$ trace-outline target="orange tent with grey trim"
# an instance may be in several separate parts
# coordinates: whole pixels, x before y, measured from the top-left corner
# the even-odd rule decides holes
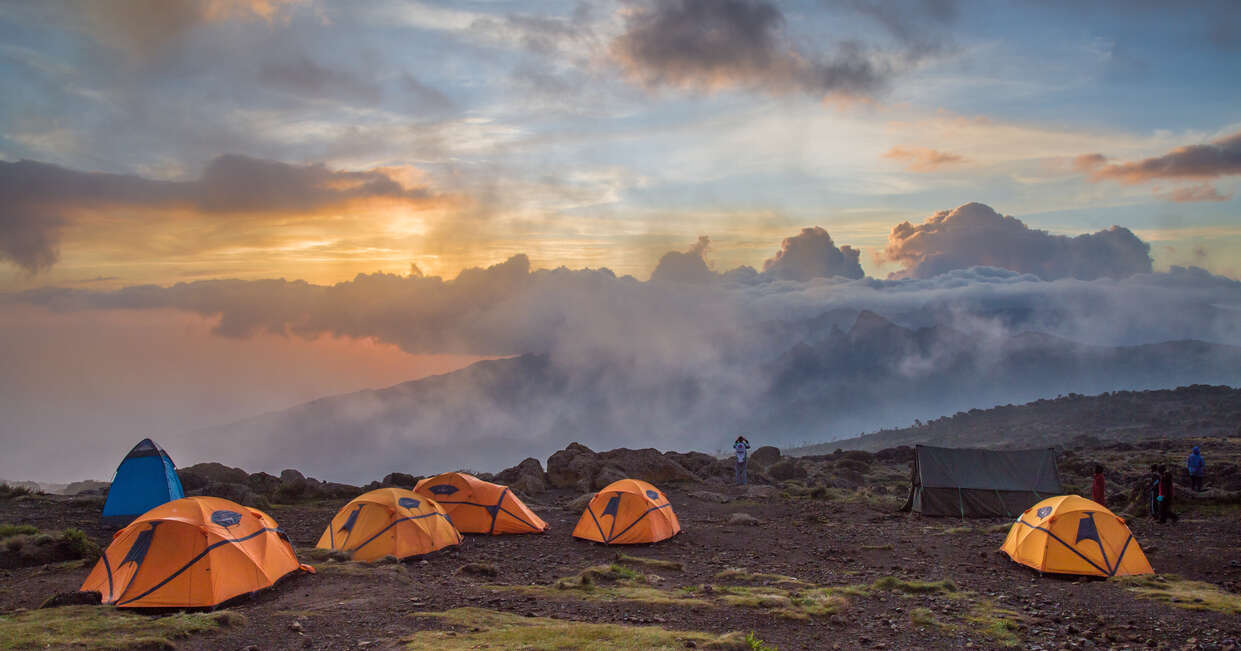
[[[1155,573],[1123,519],[1096,502],[1074,495],[1063,495],[1045,499],[1025,511],[1012,526],[1001,549],[1014,561],[1045,573],[1092,575],[1105,577]]]
[[[162,504],[146,512],[117,533],[81,587],[82,591],[99,591],[104,604],[137,608],[184,608],[217,606],[231,599],[270,587],[284,577],[299,570],[313,572],[313,568],[299,563],[291,544],[272,518],[261,511],[245,507],[225,499],[210,497],[189,497]]]
[[[354,560],[371,561],[390,556],[400,559],[424,555],[460,543],[462,538],[441,506],[434,501],[403,488],[381,488],[360,495],[341,508],[323,533],[316,546],[320,549],[349,552]]]
[[[573,532],[573,537],[609,544],[634,544],[658,542],[680,533],[681,529],[678,519],[665,495],[649,483],[640,480],[625,479],[616,481],[599,491],[589,503]]]
[[[466,473],[450,472],[421,480],[414,489],[416,493],[433,500],[442,506],[459,532],[496,535],[507,534],[542,533],[550,526],[526,506],[508,487],[485,481]]]

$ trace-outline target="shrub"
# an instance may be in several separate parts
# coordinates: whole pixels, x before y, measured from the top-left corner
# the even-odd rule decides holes
[[[89,561],[97,560],[101,554],[101,550],[98,544],[89,538],[82,530],[75,528],[67,528],[62,532],[61,537],[64,542],[71,551],[79,558]]]
[[[8,524],[0,524],[0,538],[6,538],[18,535],[32,535],[38,533],[38,529],[32,525],[22,524],[18,525]]]

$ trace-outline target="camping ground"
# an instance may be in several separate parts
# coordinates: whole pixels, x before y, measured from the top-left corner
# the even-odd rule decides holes
[[[1111,580],[1042,576],[997,554],[1010,522],[1005,519],[945,519],[900,513],[908,482],[908,448],[871,453],[853,451],[799,459],[770,459],[749,488],[727,486],[714,468],[699,469],[694,478],[662,482],[685,532],[655,545],[610,547],[574,540],[569,534],[580,513],[580,490],[550,487],[522,498],[552,526],[546,535],[469,537],[458,547],[418,561],[365,563],[335,560],[311,548],[345,498],[276,501],[267,508],[318,574],[293,576],[277,587],[214,612],[133,615],[95,606],[38,607],[54,595],[75,591],[91,568],[86,560],[64,560],[0,570],[0,646],[11,648],[54,646],[168,646],[190,649],[295,648],[504,648],[524,645],[578,647],[873,648],[1235,648],[1241,638],[1241,508],[1232,476],[1216,476],[1204,498],[1181,500],[1181,522],[1162,526],[1144,517],[1131,517],[1131,487],[1150,462],[1178,463],[1191,442],[1109,443],[1066,449],[1059,458],[1066,489],[1086,490],[1085,467],[1097,460],[1110,468],[1109,506],[1123,514],[1159,575]],[[111,533],[99,524],[100,497],[10,494],[0,499],[0,523],[33,527],[7,537],[0,547],[11,558],[26,546],[54,545],[65,528],[79,528],[95,543],[105,545]],[[1201,440],[1213,468],[1235,470],[1241,458],[1241,439]]]

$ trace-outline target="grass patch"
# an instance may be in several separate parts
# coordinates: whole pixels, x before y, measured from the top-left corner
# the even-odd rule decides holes
[[[751,631],[745,635],[744,641],[752,651],[778,651],[777,647],[766,644],[764,641],[757,637],[755,633]]]
[[[958,527],[953,527],[943,530],[943,534],[952,535],[969,533],[973,532],[973,528],[969,526],[956,526]]]
[[[769,583],[790,583],[795,584],[802,582],[795,577],[785,575],[768,573],[753,573],[749,572],[743,568],[728,568],[716,574],[714,578],[718,580],[724,580],[757,582],[761,581]]]
[[[879,551],[881,550],[886,551],[890,551],[894,549],[894,546],[891,544],[883,544],[879,545],[862,545],[861,550]]]
[[[929,582],[917,581],[911,581],[888,576],[890,577],[882,577],[871,584],[872,589],[909,594],[950,594],[959,592],[958,586],[950,579]]]
[[[67,606],[63,607],[20,612],[0,616],[0,648],[24,648],[71,647],[93,649],[144,648],[174,648],[174,640],[221,627],[241,626],[245,624],[245,617],[227,610],[210,613],[180,613],[159,617],[129,614],[116,609],[93,606]]]
[[[984,601],[976,604],[963,618],[969,625],[969,632],[980,633],[1000,646],[1009,647],[1015,647],[1021,645],[1021,639],[1017,633],[1020,627],[1021,615],[1013,610],[999,608],[989,601]]]
[[[459,608],[439,613],[417,613],[417,617],[434,617],[446,626],[466,630],[432,631],[419,632],[404,640],[408,648],[417,650],[498,649],[518,648],[529,649],[684,649],[691,641],[697,648],[756,648],[740,632],[721,636],[703,632],[670,630],[652,626],[631,626],[591,623],[536,617],[529,617],[477,608]]]
[[[17,525],[11,524],[0,524],[0,539],[6,538],[19,535],[35,535],[40,532],[35,526],[24,524]]]
[[[569,598],[596,601],[622,600],[652,604],[670,604],[688,606],[709,606],[705,600],[689,596],[686,591],[676,592],[660,589],[647,584],[646,576],[614,562],[609,565],[599,565],[586,568],[576,575],[559,579],[550,585],[487,585],[487,589],[517,591],[543,598]]]
[[[616,553],[616,561],[620,563],[680,571],[684,571],[684,563],[677,561],[671,561],[633,556],[620,552]]]
[[[1011,529],[1013,525],[1012,523],[1005,523],[1001,524],[993,525],[984,529],[984,533],[993,534],[1002,533],[1007,534]]]
[[[941,628],[941,624],[930,609],[922,607],[910,609],[909,616],[910,621],[914,626],[923,627]]]
[[[1241,595],[1225,591],[1210,583],[1187,580],[1173,574],[1158,574],[1121,577],[1110,579],[1119,583],[1141,597],[1164,602],[1176,607],[1191,610],[1213,611],[1231,614],[1241,614]]]
[[[788,619],[806,620],[812,617],[823,616],[842,611],[847,605],[847,600],[829,589],[819,588],[792,591],[779,588],[748,586],[720,586],[713,589],[720,594],[721,600],[728,606],[752,608],[767,610],[773,615]]]

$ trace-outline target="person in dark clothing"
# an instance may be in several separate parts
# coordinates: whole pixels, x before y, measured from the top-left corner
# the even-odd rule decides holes
[[[748,440],[743,436],[738,436],[733,446],[736,455],[735,482],[739,485],[744,485],[748,483],[747,467],[748,459],[748,452],[751,446]]]
[[[1106,505],[1105,494],[1104,469],[1102,465],[1095,464],[1092,488],[1092,499],[1097,503],[1101,505]]]
[[[1198,446],[1194,446],[1187,460],[1187,468],[1190,479],[1191,487],[1195,492],[1201,492],[1203,489],[1203,483],[1205,463]]]
[[[1157,465],[1152,465],[1147,480],[1149,495],[1148,505],[1149,507],[1149,513],[1152,518],[1158,518],[1159,512],[1159,495],[1160,473]]]
[[[1160,466],[1159,495],[1159,522],[1164,524],[1170,517],[1174,523],[1180,518],[1172,511],[1173,487],[1172,475],[1165,464]]]

